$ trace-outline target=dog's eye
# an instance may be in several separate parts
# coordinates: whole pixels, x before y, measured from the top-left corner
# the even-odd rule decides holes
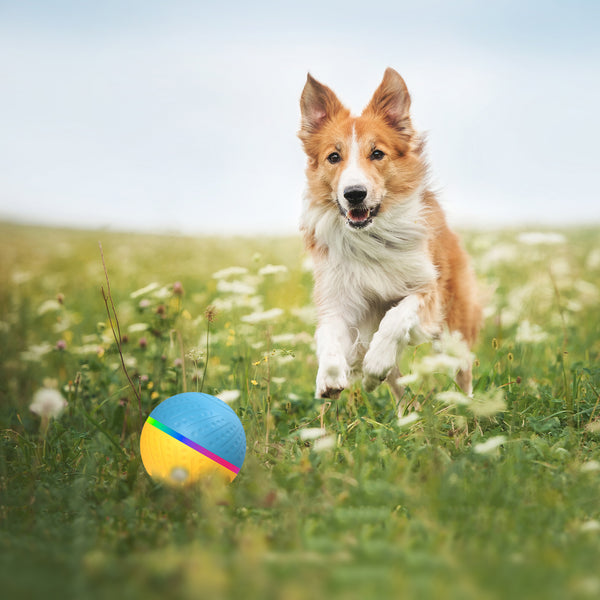
[[[386,154],[382,151],[377,149],[372,152],[370,156],[370,160],[374,160],[378,161],[383,159],[385,155]]]
[[[333,164],[340,162],[341,158],[340,154],[337,152],[333,152],[327,157],[328,163],[329,161],[332,165]]]

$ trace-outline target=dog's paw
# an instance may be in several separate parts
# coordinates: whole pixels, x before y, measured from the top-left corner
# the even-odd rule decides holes
[[[396,348],[391,346],[387,347],[380,344],[376,344],[370,348],[365,356],[363,364],[363,387],[367,392],[371,392],[381,384],[386,378],[396,363]]]
[[[348,382],[348,367],[346,361],[342,358],[334,356],[327,356],[321,363],[317,374],[316,387],[316,398],[322,398],[337,399],[343,389],[347,388]]]

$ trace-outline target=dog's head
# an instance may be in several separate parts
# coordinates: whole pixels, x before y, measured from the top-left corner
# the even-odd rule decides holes
[[[418,188],[425,176],[426,166],[422,156],[422,142],[413,129],[409,114],[410,97],[403,79],[395,70],[388,68],[380,85],[375,92],[370,102],[359,117],[353,117],[348,109],[343,106],[331,89],[317,81],[309,74],[301,98],[302,121],[299,135],[308,158],[307,172],[310,201],[337,209],[352,229],[361,229],[370,225],[380,212],[384,212],[393,203],[402,202]]]

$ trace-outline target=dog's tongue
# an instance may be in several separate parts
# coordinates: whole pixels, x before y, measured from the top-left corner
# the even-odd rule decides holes
[[[370,213],[369,209],[365,208],[353,208],[348,211],[347,215],[349,219],[353,222],[358,223],[366,221],[369,217]]]

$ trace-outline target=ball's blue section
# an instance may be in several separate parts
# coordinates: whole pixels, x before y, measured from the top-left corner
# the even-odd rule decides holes
[[[246,438],[242,424],[235,412],[223,401],[211,395],[195,392],[187,392],[170,397],[155,407],[150,416],[184,436],[229,462],[240,468],[244,461],[246,449]]]

